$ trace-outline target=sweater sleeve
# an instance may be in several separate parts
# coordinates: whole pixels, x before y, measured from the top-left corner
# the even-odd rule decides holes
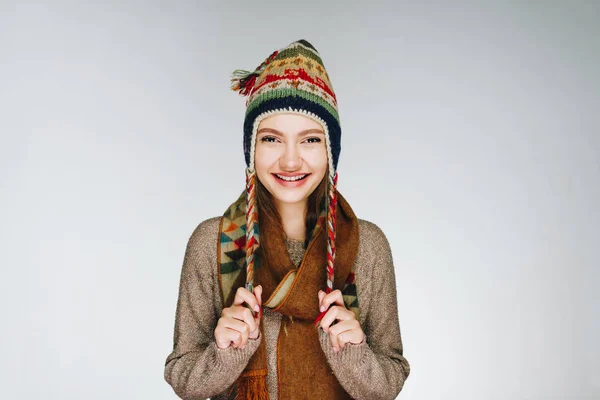
[[[209,262],[211,246],[206,244],[211,240],[216,241],[217,234],[214,234],[214,221],[210,224],[207,220],[199,225],[192,234],[187,245],[180,277],[179,291],[176,310],[172,352],[167,357],[165,363],[164,378],[180,398],[189,400],[205,399],[223,392],[230,387],[243,371],[262,340],[262,333],[255,339],[249,339],[244,349],[231,346],[225,349],[217,348],[214,333],[219,316],[216,311],[215,302],[216,296],[220,296],[215,286],[216,272],[212,270],[214,263]]]
[[[358,344],[348,343],[336,353],[333,349],[329,334],[318,328],[319,340],[331,368],[340,383],[352,398],[374,400],[395,399],[401,390],[410,372],[410,365],[404,356],[398,316],[397,295],[394,266],[389,242],[379,227],[373,223],[369,223],[370,246],[373,253],[369,260],[373,263],[362,270],[372,270],[367,284],[371,287],[367,292],[369,307],[360,311],[367,313],[362,328],[367,339]],[[362,281],[367,282],[366,276]]]

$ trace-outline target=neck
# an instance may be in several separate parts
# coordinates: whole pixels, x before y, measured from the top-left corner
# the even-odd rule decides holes
[[[283,228],[288,238],[299,240],[304,240],[306,228],[305,223],[305,218],[307,210],[307,202],[291,203],[275,203],[282,220]]]

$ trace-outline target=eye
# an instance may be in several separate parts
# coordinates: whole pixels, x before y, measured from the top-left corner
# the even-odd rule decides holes
[[[271,142],[271,143],[275,141],[277,139],[271,136],[263,136],[265,137],[261,138],[261,142]]]
[[[312,137],[307,139],[306,140],[310,143],[317,143],[321,142],[321,139],[317,137]]]

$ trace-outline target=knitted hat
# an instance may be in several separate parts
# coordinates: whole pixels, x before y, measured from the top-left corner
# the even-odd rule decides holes
[[[253,293],[254,252],[259,247],[258,211],[255,206],[255,181],[254,156],[257,129],[262,119],[280,113],[293,113],[303,115],[312,119],[320,124],[324,129],[329,164],[327,214],[328,259],[327,266],[327,294],[333,290],[337,192],[337,166],[341,147],[340,143],[341,133],[336,97],[322,60],[315,47],[306,40],[298,40],[281,49],[275,51],[253,71],[235,70],[232,75],[231,89],[247,97],[245,118],[243,126],[244,134],[243,145],[246,164],[246,199],[247,203],[246,224],[246,289]]]

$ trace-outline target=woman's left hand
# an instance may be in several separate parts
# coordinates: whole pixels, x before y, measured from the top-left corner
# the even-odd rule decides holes
[[[338,288],[328,294],[321,290],[318,293],[320,312],[329,309],[320,321],[320,325],[323,330],[329,333],[334,352],[338,351],[348,343],[358,344],[366,340],[366,336],[359,324],[354,313],[346,308],[343,300],[342,293]],[[331,326],[336,319],[338,322]],[[330,304],[336,304],[330,308]]]

